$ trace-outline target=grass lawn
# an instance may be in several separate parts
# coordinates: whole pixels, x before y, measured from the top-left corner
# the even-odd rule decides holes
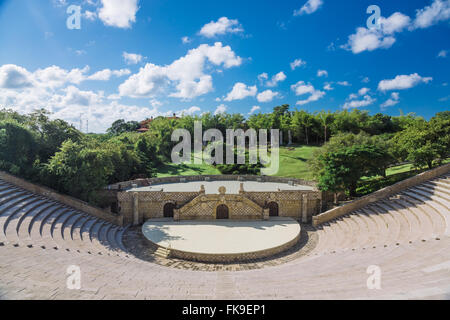
[[[161,166],[158,169],[157,177],[182,176],[208,175],[221,175],[220,171],[214,167],[208,164],[203,162],[203,164],[176,164],[168,163]],[[201,156],[197,154],[193,154],[193,158],[201,158]]]
[[[308,159],[312,158],[313,152],[321,147],[314,146],[302,146],[297,145],[290,147],[280,147],[280,167],[278,172],[275,176],[285,177],[289,177],[307,180],[313,180],[313,176],[311,171],[308,167],[307,163]]]
[[[313,180],[312,174],[308,168],[307,164],[307,160],[311,158],[314,150],[318,149],[320,147],[302,146],[294,146],[290,147],[280,147],[280,168],[278,174],[275,176],[285,177],[289,177],[308,180]],[[190,164],[183,164],[177,165],[168,163],[158,168],[158,172],[157,177],[179,176],[200,175],[220,175],[221,173],[214,167],[205,163],[200,165]]]

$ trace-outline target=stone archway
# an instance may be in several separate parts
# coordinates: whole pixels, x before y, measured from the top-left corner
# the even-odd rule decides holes
[[[229,209],[227,205],[221,204],[216,209],[216,219],[229,219]]]
[[[176,207],[174,203],[165,203],[163,211],[165,219],[166,218],[173,218],[174,216],[174,210]]]
[[[279,215],[279,207],[278,203],[274,202],[270,202],[267,206],[269,210],[269,216],[272,217],[278,217]]]

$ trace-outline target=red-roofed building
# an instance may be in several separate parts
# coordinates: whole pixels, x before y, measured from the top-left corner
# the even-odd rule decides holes
[[[137,131],[137,132],[142,133],[144,133],[148,131],[151,123],[154,119],[152,116],[150,119],[145,120],[140,123],[140,127]],[[172,120],[176,120],[180,118],[178,117],[177,117],[175,113],[174,113],[172,117],[167,117],[167,119]]]

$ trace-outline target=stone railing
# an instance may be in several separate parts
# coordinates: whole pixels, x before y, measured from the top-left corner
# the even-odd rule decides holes
[[[156,184],[188,182],[197,181],[257,181],[264,182],[285,183],[287,184],[291,182],[298,185],[302,185],[317,188],[317,183],[313,181],[301,180],[301,179],[266,176],[242,175],[199,175],[195,176],[181,176],[158,178],[140,179],[117,183],[109,186],[105,189],[112,190],[121,190],[131,188],[133,184],[139,187],[152,185]]]
[[[123,226],[123,216],[120,216],[109,213],[97,207],[91,205],[81,200],[71,197],[72,196],[63,195],[49,188],[35,184],[29,182],[25,180],[9,174],[0,170],[0,179],[24,189],[35,194],[43,196],[73,208],[82,212],[87,213],[91,215],[117,225],[119,226]]]
[[[377,191],[371,194],[358,199],[340,207],[338,207],[313,217],[313,225],[317,226],[362,208],[372,203],[387,197],[398,193],[406,189],[420,184],[450,172],[450,163],[445,165],[444,165],[399,182],[393,185]]]

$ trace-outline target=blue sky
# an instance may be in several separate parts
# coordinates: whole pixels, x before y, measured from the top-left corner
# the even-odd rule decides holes
[[[305,109],[309,112],[358,108],[376,113],[381,111],[392,115],[413,112],[428,118],[438,112],[450,109],[450,0],[393,0],[389,1],[357,0],[343,2],[334,0],[262,1],[230,1],[66,0],[31,1],[27,0],[0,0],[0,105],[23,112],[29,112],[36,108],[45,107],[59,117],[79,126],[81,116],[84,131],[89,121],[89,131],[102,132],[116,119],[142,120],[148,117],[175,113],[198,114],[205,112],[238,112],[247,116],[252,113],[269,112],[277,105],[290,104],[292,109]],[[68,29],[66,22],[70,15],[66,11],[70,5],[81,6],[81,29]],[[370,15],[365,12],[370,5],[378,5],[381,10],[378,29],[368,28],[367,21]]]

